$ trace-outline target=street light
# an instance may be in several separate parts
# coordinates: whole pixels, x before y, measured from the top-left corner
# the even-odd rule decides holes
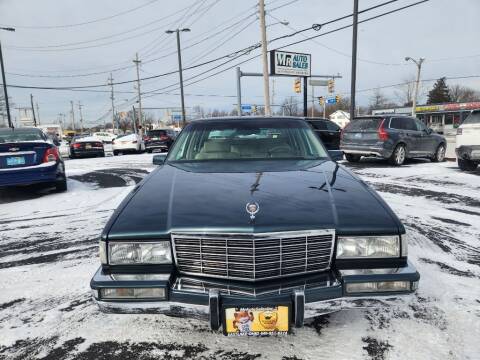
[[[4,63],[3,59],[3,55],[1,45],[1,41],[0,44],[0,62],[2,73],[2,79],[4,91],[6,109],[7,111],[8,126],[13,129],[13,123],[12,125],[10,110],[8,97],[6,80],[5,73]],[[11,32],[15,32],[15,29],[11,27],[0,27],[0,30],[10,31]]]
[[[186,124],[186,120],[185,107],[184,99],[183,78],[183,74],[181,56],[180,36],[180,32],[190,32],[190,28],[183,28],[181,29],[171,30],[167,30],[166,32],[167,34],[171,34],[176,33],[177,45],[178,62],[179,68],[179,74],[180,86],[181,100],[182,122],[183,126],[187,125]]]
[[[425,59],[420,57],[418,61],[412,58],[407,56],[406,58],[405,56],[405,61],[410,61],[414,62],[417,67],[417,75],[414,96],[412,100],[412,116],[415,117],[416,115],[416,104],[417,100],[420,77],[420,76],[422,64],[425,60]]]

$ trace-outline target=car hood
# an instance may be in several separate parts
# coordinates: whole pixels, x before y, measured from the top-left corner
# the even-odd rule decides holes
[[[317,161],[310,165],[274,171],[258,168],[253,171],[227,172],[212,168],[205,172],[205,167],[190,167],[165,165],[156,170],[132,191],[115,213],[106,228],[103,236],[112,239],[139,239],[165,236],[175,231],[218,232],[262,232],[322,229],[333,229],[342,234],[391,234],[405,231],[399,220],[379,196],[363,182],[342,166],[330,161]],[[251,202],[257,203],[260,209],[252,221],[245,205]]]

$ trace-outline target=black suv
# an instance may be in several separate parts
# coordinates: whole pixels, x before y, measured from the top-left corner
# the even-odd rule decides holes
[[[176,137],[176,135],[174,131],[170,129],[158,129],[156,130],[149,130],[144,138],[146,151],[149,153],[153,152],[155,150],[168,151],[172,145]]]
[[[338,125],[331,121],[327,119],[323,118],[304,118],[313,128],[316,134],[320,139],[328,150],[338,150],[340,145],[340,139],[341,129]]]
[[[398,166],[402,165],[406,158],[424,157],[429,158],[435,162],[443,161],[445,157],[446,145],[446,141],[444,137],[434,132],[417,119],[411,117],[394,115],[385,116],[369,116],[356,118],[348,124],[342,132],[340,148],[345,154],[346,159],[351,162],[358,162],[362,156],[373,156],[388,159],[391,164]]]

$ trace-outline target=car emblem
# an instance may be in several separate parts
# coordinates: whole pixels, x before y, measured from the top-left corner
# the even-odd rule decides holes
[[[253,220],[255,219],[255,215],[257,214],[259,210],[259,206],[258,203],[254,202],[250,202],[246,204],[246,210],[250,215],[250,219]]]
[[[9,149],[10,152],[15,152],[20,150],[20,148],[14,147],[10,148]]]

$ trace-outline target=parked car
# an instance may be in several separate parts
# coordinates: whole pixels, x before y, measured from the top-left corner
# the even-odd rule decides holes
[[[85,136],[77,136],[73,138],[70,144],[70,159],[85,157],[105,157],[104,146],[101,140],[97,138],[92,136],[87,135]]]
[[[150,153],[157,150],[164,151],[168,151],[172,145],[175,140],[176,136],[175,132],[170,129],[157,129],[155,130],[151,130],[147,131],[145,138],[145,145],[146,151]]]
[[[419,274],[407,258],[407,241],[404,225],[377,193],[350,171],[333,161],[342,155],[339,150],[326,151],[307,122],[300,118],[245,117],[194,121],[185,127],[168,154],[154,155],[153,162],[159,166],[132,191],[116,210],[106,225],[100,240],[100,266],[89,284],[95,299],[102,311],[124,313],[163,313],[198,317],[204,315],[213,330],[222,326],[226,335],[276,334],[289,332],[291,325],[303,326],[305,314],[317,315],[330,306],[347,304],[344,298],[361,298],[364,306],[373,298],[399,296],[414,292],[418,285]],[[378,306],[379,300],[370,302]]]
[[[114,155],[118,155],[120,153],[139,153],[145,151],[145,144],[141,136],[137,134],[128,134],[130,135],[120,136],[113,140],[113,151]]]
[[[327,119],[321,118],[304,118],[313,128],[315,132],[320,139],[328,150],[332,149],[339,150],[340,143],[340,139],[341,129],[338,125],[331,121]]]
[[[388,159],[391,164],[398,166],[402,165],[407,158],[429,158],[435,162],[439,162],[444,161],[447,143],[445,138],[429,129],[419,120],[411,117],[394,115],[388,116],[368,116],[356,118],[347,125],[342,132],[340,148],[345,154],[346,159],[350,162],[359,162],[362,156],[373,156],[381,158]]]
[[[102,142],[107,143],[112,143],[112,142],[117,136],[114,134],[107,132],[96,132],[91,135],[101,140]]]
[[[64,164],[56,146],[48,140],[45,134],[40,129],[34,128],[27,127],[23,128],[6,128],[0,129],[0,187],[24,185],[43,184],[54,186],[58,192],[67,190],[67,185]]]
[[[471,113],[457,129],[456,142],[456,152],[458,165],[461,170],[466,171],[472,171],[476,169],[480,162],[480,110],[476,110]]]

